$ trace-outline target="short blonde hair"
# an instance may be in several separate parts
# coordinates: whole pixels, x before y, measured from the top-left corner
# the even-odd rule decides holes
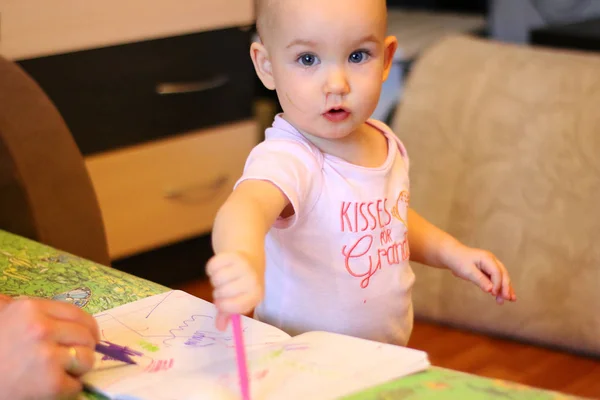
[[[262,38],[271,22],[272,17],[268,11],[272,7],[274,2],[271,0],[254,0],[254,5],[256,20],[256,24],[258,33],[262,40]]]
[[[254,7],[256,20],[256,24],[259,37],[264,41],[266,33],[273,25],[273,24],[277,9],[276,3],[281,0],[254,0]],[[386,16],[384,29],[387,30],[387,11],[386,0],[375,0],[373,5],[383,7]]]

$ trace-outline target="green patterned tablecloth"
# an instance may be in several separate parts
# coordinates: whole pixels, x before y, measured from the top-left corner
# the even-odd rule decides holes
[[[109,268],[97,264],[0,230],[0,293],[16,296],[22,295],[49,298],[72,302],[92,314],[169,290],[164,286]],[[576,398],[557,393],[539,390],[505,381],[489,379],[441,368],[434,367],[425,372],[417,374],[347,397],[346,400],[383,400],[400,399],[404,400],[457,399],[463,400],[480,399],[526,400],[563,400]]]
[[[577,398],[554,392],[538,390],[528,386],[497,379],[491,379],[442,368],[434,367],[425,372],[406,377],[365,391],[345,398],[344,400],[442,400],[448,399],[473,400],[494,400],[498,399],[511,400],[572,400]]]
[[[162,292],[169,289],[160,285],[89,261],[5,232],[0,230],[0,292],[8,295],[53,298],[73,302],[92,314]]]

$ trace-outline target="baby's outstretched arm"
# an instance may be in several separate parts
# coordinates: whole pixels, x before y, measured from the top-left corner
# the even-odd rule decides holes
[[[515,301],[516,297],[510,281],[509,275],[504,265],[490,252],[465,246],[453,237],[430,223],[413,210],[408,209],[408,226],[411,260],[434,267],[450,269],[454,275],[474,283],[484,291],[494,295],[498,304],[503,304],[504,300]]]
[[[217,320],[217,328],[224,330],[228,323],[229,315],[234,313],[245,314],[249,312],[262,300],[264,293],[265,254],[264,250],[265,236],[278,217],[289,203],[287,197],[275,186],[270,182],[258,180],[248,180],[240,183],[217,213],[212,235],[212,242],[215,254],[207,264],[206,270],[214,289],[213,298],[218,311]]]

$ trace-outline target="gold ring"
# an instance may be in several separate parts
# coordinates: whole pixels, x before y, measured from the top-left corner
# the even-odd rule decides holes
[[[75,373],[78,369],[79,365],[78,356],[76,348],[71,346],[68,350],[70,358],[70,361],[68,366],[66,370],[69,373]]]

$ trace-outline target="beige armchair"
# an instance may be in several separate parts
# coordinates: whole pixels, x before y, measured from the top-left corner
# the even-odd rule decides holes
[[[414,295],[416,316],[479,331],[600,355],[600,56],[523,47],[464,37],[451,37],[437,44],[422,56],[411,73],[403,101],[392,126],[407,147],[411,161],[411,204],[420,213],[467,244],[491,250],[504,262],[511,274],[518,297],[518,303],[497,307],[491,297],[446,272],[415,265],[417,280]]]

